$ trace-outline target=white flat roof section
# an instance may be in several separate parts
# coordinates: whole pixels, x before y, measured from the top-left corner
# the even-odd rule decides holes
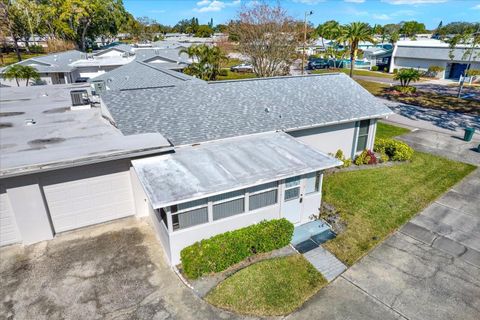
[[[330,168],[341,165],[340,161],[313,149],[285,133],[281,132],[270,132],[215,141],[193,146],[178,148],[175,153],[140,159],[131,162],[154,209],[257,185]]]
[[[89,84],[80,85],[61,85],[0,88],[0,178],[11,176],[111,160],[146,154],[158,153],[171,149],[171,144],[159,133],[125,136],[121,132],[102,117],[100,108],[94,108],[83,110],[71,110],[71,103],[70,91],[81,89],[91,90]],[[36,123],[32,125],[25,124],[30,119]]]

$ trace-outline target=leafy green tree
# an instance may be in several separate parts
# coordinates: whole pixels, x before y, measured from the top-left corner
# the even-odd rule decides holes
[[[201,79],[210,81],[215,80],[219,74],[222,61],[227,59],[219,47],[215,46],[201,45],[196,45],[180,50],[180,54],[184,53],[188,55],[194,62],[187,68],[186,67],[185,73],[196,76]]]
[[[408,22],[403,22],[403,23],[400,29],[400,33],[405,37],[415,37],[417,34],[426,32],[426,28],[424,24],[416,21],[406,21]]]
[[[420,73],[419,71],[412,68],[408,69],[401,69],[395,74],[394,79],[400,81],[402,87],[408,87],[411,82],[415,82],[419,80],[420,78]]]
[[[34,67],[21,65],[19,64],[16,64],[9,66],[5,71],[3,75],[3,79],[10,80],[15,79],[17,86],[20,86],[19,80],[26,80],[26,86],[28,86],[30,80],[36,80],[40,79],[39,75],[37,71]]]
[[[214,32],[212,28],[211,28],[207,25],[200,25],[197,30],[195,34],[196,37],[208,37],[212,36]]]
[[[350,77],[353,77],[353,72],[355,61],[357,57],[358,51],[358,45],[360,41],[366,41],[375,42],[373,35],[372,29],[369,24],[361,22],[354,22],[345,26],[343,31],[340,37],[340,41],[344,41],[348,44],[350,56]]]

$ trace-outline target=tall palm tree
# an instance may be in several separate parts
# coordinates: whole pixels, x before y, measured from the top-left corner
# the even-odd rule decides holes
[[[30,79],[38,80],[40,78],[36,69],[30,66],[25,66],[18,64],[14,64],[7,68],[3,74],[3,78],[7,80],[10,80],[15,79],[17,86],[20,86],[19,80],[26,80],[26,86],[30,85],[29,84]]]
[[[339,22],[334,20],[330,20],[321,25],[317,29],[317,34],[322,37],[322,44],[325,49],[324,39],[332,40],[334,46],[330,46],[334,51],[333,53],[331,48],[330,50],[326,49],[327,53],[330,51],[329,56],[332,56],[334,60],[334,67],[336,67],[336,59],[338,55],[338,46],[339,38],[342,33],[342,27]]]
[[[372,29],[368,23],[358,22],[354,22],[345,26],[342,35],[340,36],[340,40],[345,41],[348,45],[350,53],[350,77],[354,76],[353,75],[353,70],[355,62],[358,52],[358,45],[360,41],[366,41],[375,42],[373,35]]]

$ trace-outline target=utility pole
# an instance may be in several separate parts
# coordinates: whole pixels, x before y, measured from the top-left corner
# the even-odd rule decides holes
[[[304,20],[304,35],[302,60],[301,69],[301,74],[304,75],[305,63],[305,50],[306,45],[307,23],[307,16],[313,15],[313,11],[309,11],[308,13],[306,10]]]
[[[480,26],[477,30],[477,32],[474,32],[472,36],[472,45],[470,49],[469,57],[465,71],[464,76],[461,77],[460,85],[459,88],[457,96],[458,99],[459,97],[460,99],[463,88],[465,80],[465,78],[471,66],[472,56],[473,56],[473,52],[475,49],[475,37],[480,34]]]

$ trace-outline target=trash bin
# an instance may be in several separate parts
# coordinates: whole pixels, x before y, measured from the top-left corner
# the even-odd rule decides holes
[[[474,131],[475,133],[475,128],[467,127],[466,129],[465,127],[464,141],[471,141],[473,137]]]

